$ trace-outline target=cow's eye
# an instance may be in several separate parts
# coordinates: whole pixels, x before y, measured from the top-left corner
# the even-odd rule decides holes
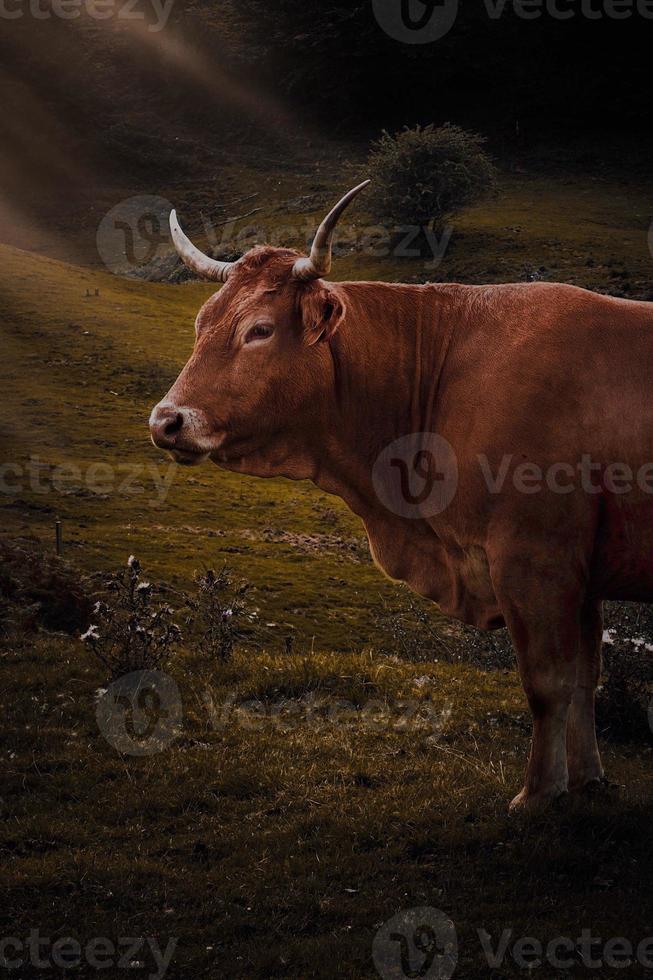
[[[257,324],[248,330],[245,339],[245,345],[257,340],[263,340],[271,336],[274,328],[268,324]]]

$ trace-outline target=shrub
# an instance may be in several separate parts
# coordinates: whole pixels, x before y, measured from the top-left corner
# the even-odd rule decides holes
[[[13,629],[35,629],[41,627],[51,631],[72,633],[80,632],[88,626],[92,605],[87,582],[80,573],[61,558],[38,551],[6,539],[0,539],[0,632],[8,632]]]
[[[212,569],[195,578],[196,591],[190,594],[176,590],[167,585],[155,585],[142,577],[140,562],[131,555],[126,567],[110,575],[94,576],[100,585],[89,628],[81,638],[108,671],[111,679],[139,670],[157,670],[167,665],[182,639],[182,632],[177,620],[183,625],[186,648],[194,646],[201,652],[225,661],[231,657],[235,643],[244,637],[245,620],[252,622],[255,618],[246,601],[247,583],[235,584],[226,566],[216,574]],[[169,602],[170,597],[175,603],[176,609]]]
[[[241,638],[240,623],[247,609],[245,598],[249,586],[245,583],[235,585],[227,568],[223,567],[217,574],[212,570],[196,577],[197,595],[188,600],[199,627],[199,644],[201,651],[225,661],[230,658],[236,641]]]
[[[112,679],[134,671],[159,669],[169,661],[173,649],[181,639],[181,631],[173,618],[175,611],[164,598],[161,589],[141,578],[141,567],[137,559],[131,555],[125,569],[111,575],[104,583],[110,601],[98,600],[93,611],[92,624],[81,638],[108,670]]]
[[[450,124],[437,128],[432,125],[404,130],[392,136],[386,131],[373,146],[369,156],[367,170],[371,178],[370,201],[379,218],[387,219],[402,224],[439,225],[449,216],[480,199],[494,188],[496,176],[494,166],[483,148],[485,141],[483,137]]]

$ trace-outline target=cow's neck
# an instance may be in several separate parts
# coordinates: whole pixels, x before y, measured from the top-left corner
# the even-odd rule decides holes
[[[365,519],[379,507],[372,485],[372,469],[379,454],[393,440],[409,433],[435,430],[439,387],[450,341],[459,313],[461,287],[446,285],[415,286],[378,283],[346,283],[340,285],[347,307],[346,317],[331,343],[336,411],[325,420],[319,462],[314,479],[321,488],[341,496],[353,510]]]

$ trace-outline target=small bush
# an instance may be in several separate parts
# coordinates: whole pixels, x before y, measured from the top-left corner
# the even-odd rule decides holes
[[[0,631],[6,633],[15,630],[27,630],[41,627],[51,631],[75,633],[86,629],[90,620],[92,604],[87,582],[81,574],[61,558],[38,551],[6,539],[0,539]]]
[[[496,176],[494,166],[483,148],[485,141],[483,137],[450,124],[437,128],[432,125],[407,129],[392,136],[386,131],[373,146],[369,156],[367,169],[372,181],[369,198],[378,217],[403,224],[441,225],[444,219],[482,198],[494,188]]]
[[[195,578],[196,591],[190,594],[176,590],[167,585],[155,585],[143,578],[139,560],[131,555],[126,567],[113,574],[95,576],[99,580],[98,599],[93,609],[91,625],[81,638],[108,671],[111,679],[139,670],[156,670],[168,665],[182,638],[181,622],[186,649],[196,648],[200,652],[225,662],[231,657],[235,644],[245,636],[245,620],[251,623],[255,618],[246,601],[247,583],[235,584],[226,566],[216,574],[212,569]]]
[[[225,566],[217,574],[212,570],[196,577],[197,595],[189,599],[189,605],[198,624],[199,630],[199,644],[201,651],[224,661],[231,657],[235,643],[241,638],[240,623],[247,610],[245,598],[249,586],[245,583],[235,585]]]
[[[112,679],[134,671],[159,669],[168,662],[174,648],[181,641],[181,631],[173,618],[175,612],[162,595],[162,590],[141,578],[141,567],[137,559],[131,555],[126,568],[104,580],[109,601],[98,600],[94,607],[92,624],[81,638],[108,670]]]

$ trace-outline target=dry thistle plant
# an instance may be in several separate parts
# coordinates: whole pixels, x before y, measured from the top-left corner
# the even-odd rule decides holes
[[[194,614],[200,630],[199,646],[202,651],[224,661],[231,657],[235,643],[242,638],[241,623],[247,612],[246,595],[250,585],[246,583],[235,584],[226,566],[217,573],[210,569],[205,574],[196,576],[197,594],[189,599],[188,603]]]
[[[111,601],[98,600],[94,607],[91,625],[81,638],[109,671],[112,678],[134,671],[159,668],[168,662],[173,650],[181,640],[181,630],[173,618],[175,611],[163,597],[162,590],[141,577],[141,567],[137,558],[130,556],[126,567],[103,581],[106,589],[111,596]]]

